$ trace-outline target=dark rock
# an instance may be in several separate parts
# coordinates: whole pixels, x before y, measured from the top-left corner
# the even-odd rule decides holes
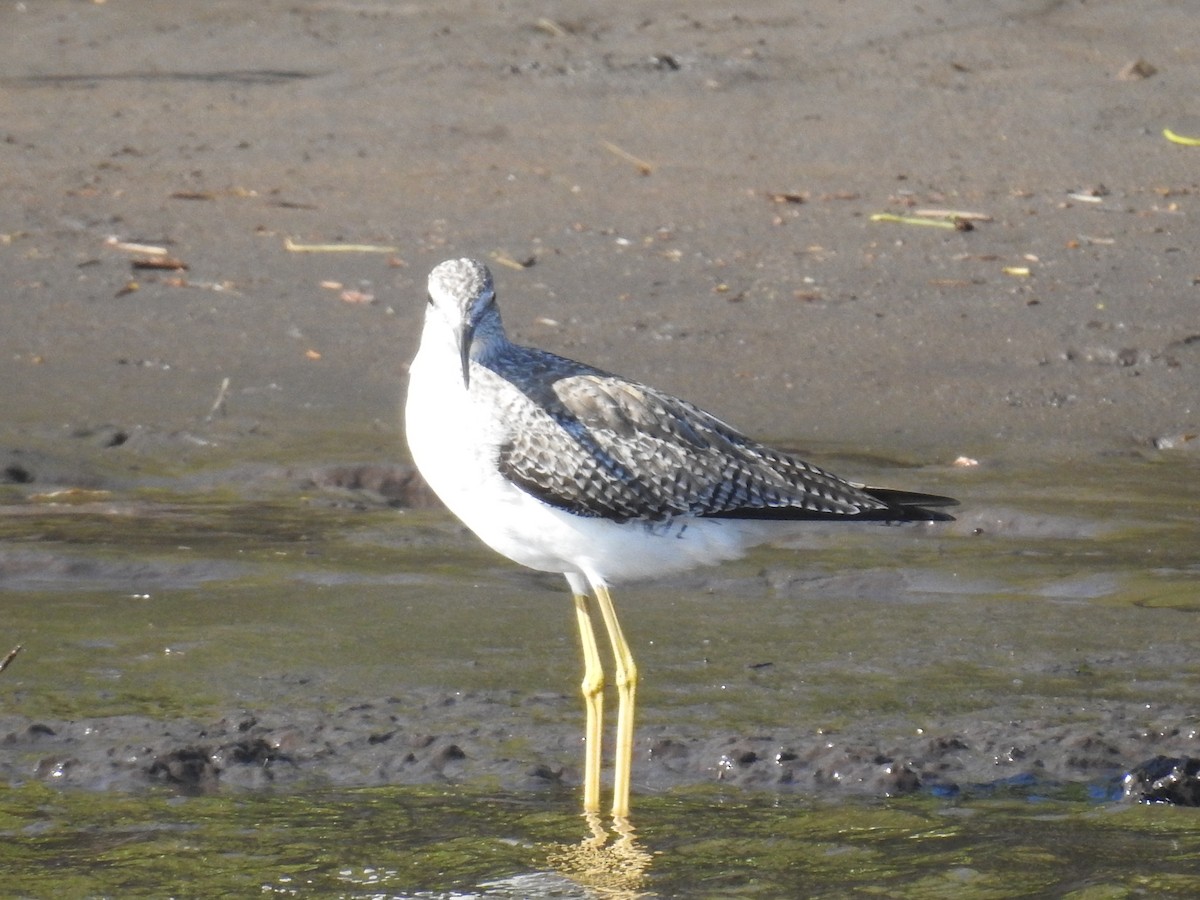
[[[1160,755],[1152,758],[1131,769],[1123,778],[1124,799],[1150,803],[1165,803],[1193,807],[1200,806],[1200,758],[1188,757],[1169,757]]]
[[[216,787],[221,770],[214,761],[209,750],[203,747],[187,746],[157,756],[147,769],[147,774],[152,780],[156,780],[180,787],[189,792],[208,792]]]

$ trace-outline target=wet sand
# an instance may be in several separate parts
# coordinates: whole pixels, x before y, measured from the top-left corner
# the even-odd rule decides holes
[[[200,429],[227,376],[226,429],[268,430],[283,447],[345,422],[371,422],[396,435],[396,401],[415,342],[427,270],[455,253],[491,259],[510,328],[516,336],[651,381],[775,440],[947,455],[1102,453],[1197,429],[1197,374],[1196,151],[1164,141],[1162,127],[1194,132],[1197,48],[1182,40],[1192,16],[1177,4],[976,3],[929,10],[849,3],[798,14],[789,4],[759,3],[733,15],[720,4],[563,4],[551,20],[528,8],[500,14],[474,3],[437,9],[369,2],[214,4],[185,17],[173,3],[61,2],[11,6],[3,15],[10,40],[4,62],[7,316],[0,342],[4,381],[20,386],[2,399],[7,446],[63,442],[64,430],[111,425],[168,431]],[[928,207],[975,211],[993,217],[969,232],[871,222],[872,214]],[[110,237],[164,248],[186,271],[131,270],[144,255],[105,243]],[[286,239],[302,244],[366,244],[397,248],[381,254],[288,252]],[[1141,57],[1158,70],[1149,79],[1119,80],[1121,67]]]
[[[58,488],[195,490],[230,491],[244,500],[305,486],[297,471],[343,466],[322,488],[368,492],[366,503],[430,501],[409,482],[397,407],[416,340],[427,270],[453,254],[489,260],[513,336],[671,389],[755,434],[826,459],[851,459],[905,487],[955,490],[949,463],[964,454],[999,472],[1054,464],[1067,473],[1113,456],[1190,467],[1200,426],[1200,268],[1195,259],[1198,149],[1165,141],[1161,129],[1200,134],[1192,12],[1177,4],[979,3],[888,9],[858,1],[798,11],[790,4],[561,4],[554,10],[371,3],[210,3],[185,15],[175,3],[13,3],[0,12],[5,207],[0,242],[6,277],[0,348],[0,460],[10,506]],[[104,718],[114,737],[97,752],[137,745],[128,769],[142,784],[194,770],[199,789],[210,770],[181,754],[197,746],[222,753],[222,783],[311,776],[342,783],[469,776],[475,760],[510,784],[571,783],[575,732],[553,733],[548,757],[505,761],[497,744],[468,749],[454,728],[408,737],[413,763],[385,776],[372,762],[390,699],[364,693],[361,709],[321,718],[302,711],[192,719]],[[900,746],[864,733],[824,762],[820,737],[804,732],[710,738],[701,727],[646,738],[663,743],[649,778],[664,786],[717,777],[759,785],[781,781],[781,751],[809,761],[795,783],[814,790],[823,770],[883,793],[920,783],[974,784],[1016,733],[979,715]],[[1095,753],[1132,763],[1190,746],[1184,710],[1166,709],[1162,741],[1121,725],[1123,707],[1101,727],[1066,728],[1058,713],[1018,729],[1051,779],[1090,781]],[[55,760],[76,759],[68,784],[127,787],[132,784],[72,741],[81,720],[19,716],[4,719],[6,778],[54,776]],[[912,217],[932,208],[983,214],[968,230],[872,220],[879,213]],[[327,728],[351,734],[327,756],[306,749]],[[1117,77],[1139,58],[1149,76]],[[253,465],[293,474],[260,480]],[[16,682],[23,659],[0,679]]]

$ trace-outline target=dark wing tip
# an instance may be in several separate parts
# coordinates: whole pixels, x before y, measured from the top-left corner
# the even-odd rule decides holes
[[[958,506],[958,500],[946,496],[881,488],[868,487],[863,489],[865,493],[885,504],[887,508],[870,517],[890,521],[923,521],[934,522],[954,521],[954,517],[947,513],[936,511],[939,507]]]
[[[943,522],[954,521],[954,516],[937,510],[938,507],[958,505],[958,501],[953,498],[938,495],[869,487],[860,489],[863,493],[885,505],[861,508],[856,512],[814,509],[796,506],[760,507],[743,507],[706,514],[716,518],[798,521],[829,521],[890,523],[913,522]]]

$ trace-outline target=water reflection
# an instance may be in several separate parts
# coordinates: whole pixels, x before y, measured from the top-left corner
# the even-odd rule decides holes
[[[626,817],[613,817],[611,833],[605,826],[603,818],[598,813],[588,812],[583,814],[589,833],[581,842],[555,847],[547,854],[547,866],[585,888],[595,891],[598,895],[623,900],[653,896],[644,890],[652,854],[638,843],[633,826]]]

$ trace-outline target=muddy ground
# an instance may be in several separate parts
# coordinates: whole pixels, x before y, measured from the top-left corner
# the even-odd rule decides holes
[[[1163,133],[1200,135],[1200,53],[1191,4],[1098,2],[842,3],[706,3],[415,4],[372,2],[210,2],[194,9],[168,2],[49,0],[0,8],[0,260],[1,449],[5,480],[33,491],[56,487],[130,487],[237,460],[406,463],[397,406],[416,341],[427,270],[450,255],[476,255],[491,264],[513,336],[654,383],[697,402],[752,433],[812,452],[858,453],[903,464],[946,465],[962,454],[992,466],[1080,465],[1102,456],[1190,453],[1200,428],[1200,265],[1197,261],[1200,149],[1164,139]],[[378,699],[356,718],[301,724],[291,750],[274,725],[204,722],[160,742],[144,737],[154,722],[106,719],[115,750],[134,742],[148,760],[195,745],[299,759],[322,728],[348,727],[366,752],[387,742]],[[1156,753],[1156,742],[1117,728],[1062,736],[1049,719],[1039,737],[1051,777],[1077,778],[1112,741],[1129,761]],[[747,740],[733,748],[727,778],[779,779],[778,748]],[[957,753],[962,723],[886,756],[928,766]],[[725,752],[663,744],[660,765],[708,778]],[[8,747],[66,740],[80,723],[10,721]],[[412,772],[467,765],[445,742],[412,747]],[[929,209],[972,213],[958,229],[876,219],[925,215]],[[976,741],[985,762],[1014,739],[1003,730]],[[509,776],[554,781],[560,768],[519,764]],[[169,780],[189,765],[173,756],[154,775]],[[350,447],[343,434],[373,436]]]
[[[0,775],[14,785],[39,781],[66,788],[135,791],[156,785],[196,794],[226,790],[355,787],[397,784],[490,784],[508,791],[575,792],[581,780],[578,727],[530,726],[547,709],[575,712],[576,699],[553,694],[517,698],[500,694],[409,692],[403,697],[374,698],[331,713],[285,708],[257,715],[239,712],[208,721],[123,716],[59,721],[0,715]],[[1194,716],[1187,706],[1156,711],[1156,726],[1149,728],[1120,704],[1090,710],[1103,716],[1103,723],[1064,725],[1061,717],[1078,711],[1065,705],[1042,718],[1008,721],[978,717],[939,721],[932,729],[882,743],[874,723],[864,722],[829,736],[803,725],[782,725],[767,734],[708,733],[683,727],[641,729],[636,764],[636,791],[651,793],[700,784],[835,797],[892,797],[930,791],[942,797],[984,797],[996,794],[1075,795],[1098,801],[1131,798],[1200,806],[1200,761],[1179,753],[1200,743]],[[505,753],[515,739],[530,742],[530,749]]]

